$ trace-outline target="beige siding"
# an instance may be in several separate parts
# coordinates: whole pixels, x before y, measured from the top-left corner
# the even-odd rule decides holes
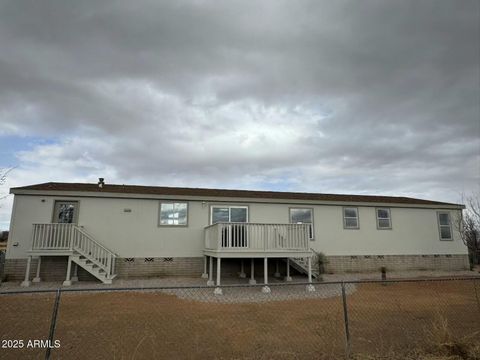
[[[7,258],[25,258],[31,242],[32,223],[49,223],[52,218],[54,200],[79,200],[80,205],[78,222],[101,243],[122,257],[201,257],[204,243],[203,228],[209,221],[210,206],[216,202],[189,201],[189,210],[188,227],[158,227],[159,199],[137,199],[49,196],[16,195],[10,239],[8,243]],[[366,255],[409,255],[432,254],[466,254],[467,251],[456,232],[454,241],[439,241],[436,208],[408,208],[391,206],[392,230],[377,230],[375,212],[375,207],[359,206],[360,230],[347,230],[343,228],[342,205],[325,205],[285,203],[264,203],[244,202],[249,208],[249,221],[263,223],[285,223],[289,221],[289,207],[310,207],[314,209],[315,240],[311,242],[311,248],[331,256]],[[229,204],[240,203],[237,198],[235,202],[223,201],[217,203]],[[452,216],[457,210],[451,209]],[[123,211],[131,208],[131,212]]]
[[[440,241],[437,223],[437,215],[435,210],[423,209],[391,208],[392,230],[378,230],[376,224],[375,208],[359,207],[360,230],[343,229],[342,209],[338,207],[319,208],[316,214],[316,226],[315,231],[318,244],[314,247],[330,255],[369,255],[373,254],[382,255],[448,254],[466,254],[466,249],[456,232],[454,241]],[[452,216],[456,212],[452,210]]]

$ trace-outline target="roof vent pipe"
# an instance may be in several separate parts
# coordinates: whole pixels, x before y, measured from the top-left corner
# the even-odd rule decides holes
[[[105,184],[104,182],[104,178],[99,178],[98,184],[99,188],[103,188],[104,184]]]

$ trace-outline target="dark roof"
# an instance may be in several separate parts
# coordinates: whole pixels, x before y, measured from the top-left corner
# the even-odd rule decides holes
[[[50,182],[46,183],[14,188],[10,189],[13,194],[17,190],[53,191],[68,192],[95,192],[125,194],[166,195],[190,196],[205,197],[228,197],[253,198],[287,200],[306,200],[329,201],[377,203],[390,203],[424,205],[452,205],[461,206],[463,205],[434,201],[404,197],[361,195],[331,194],[292,192],[264,191],[238,190],[219,189],[168,187],[152,186],[125,185],[105,184],[101,189],[97,184],[85,183],[64,183]]]

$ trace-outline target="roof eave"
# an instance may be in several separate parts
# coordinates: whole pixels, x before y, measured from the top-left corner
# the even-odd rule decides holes
[[[171,195],[153,194],[131,193],[125,193],[102,191],[75,191],[27,189],[20,187],[10,189],[10,194],[20,195],[53,196],[83,197],[110,198],[147,199],[159,200],[162,199],[173,199],[199,201],[217,201],[276,203],[334,205],[339,206],[352,205],[376,207],[383,207],[421,208],[442,209],[465,209],[465,205],[461,204],[445,203],[438,202],[429,204],[407,203],[390,202],[386,201],[383,202],[346,200],[328,200],[308,199],[270,198],[252,197],[218,196],[208,195],[210,196],[194,195]]]

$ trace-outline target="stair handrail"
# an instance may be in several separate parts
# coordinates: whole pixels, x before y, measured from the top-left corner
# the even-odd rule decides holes
[[[77,230],[87,237],[89,238],[89,240],[96,244],[98,246],[102,248],[106,251],[109,252],[116,257],[119,255],[107,248],[103,245],[94,239],[93,236],[86,231],[83,226],[77,225],[76,226]]]
[[[84,236],[85,239],[95,246],[99,248],[105,252],[107,261],[104,263],[100,260],[103,258],[97,258],[94,254],[86,253],[86,249],[80,247],[77,240],[77,236],[76,235],[72,244],[74,249],[87,257],[91,257],[88,259],[94,262],[106,272],[108,277],[114,276],[115,265],[115,261],[117,254],[112,251],[104,246],[94,239],[92,235],[85,231],[83,227],[77,225],[73,227],[77,232]]]

